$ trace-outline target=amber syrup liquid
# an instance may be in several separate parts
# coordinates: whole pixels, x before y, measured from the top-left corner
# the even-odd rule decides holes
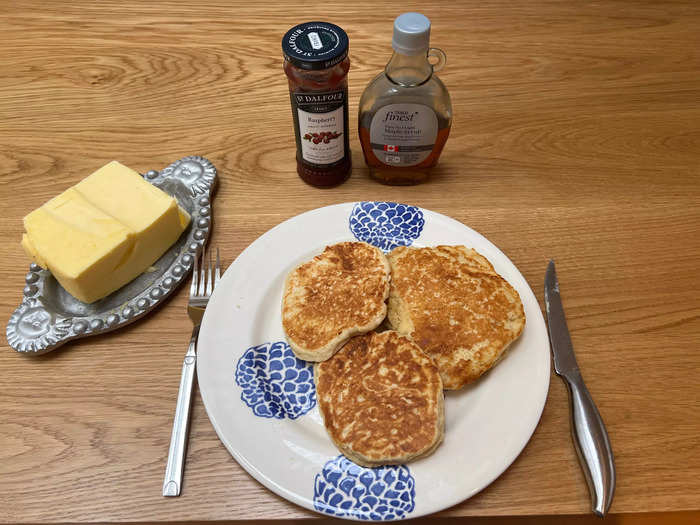
[[[360,126],[359,131],[360,140],[364,155],[365,161],[373,178],[381,183],[393,185],[413,185],[424,181],[429,177],[431,170],[436,164],[449,135],[450,126],[439,128],[433,149],[429,156],[421,162],[413,166],[393,166],[385,163],[376,156],[370,144],[370,128]],[[371,118],[367,119],[360,118],[360,121],[371,121]]]

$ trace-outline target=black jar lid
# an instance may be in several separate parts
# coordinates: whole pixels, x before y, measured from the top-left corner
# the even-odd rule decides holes
[[[349,39],[344,30],[333,24],[325,22],[307,22],[293,27],[284,36],[282,42],[282,48],[285,58],[298,68],[309,70],[319,70],[331,67],[346,59],[348,53]]]

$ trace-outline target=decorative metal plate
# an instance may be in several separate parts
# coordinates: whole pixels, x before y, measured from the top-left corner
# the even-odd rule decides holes
[[[202,248],[210,233],[212,210],[212,192],[216,183],[217,170],[209,160],[198,156],[188,156],[173,163],[161,171],[150,170],[143,176],[146,180],[176,198],[178,202],[191,216],[190,224],[177,241],[150,269],[108,296],[94,303],[86,304],[76,299],[63,289],[50,272],[32,263],[25,278],[24,299],[9,320],[6,331],[8,343],[17,351],[34,355],[42,354],[55,349],[69,341],[117,329],[148,314],[183,282],[191,270],[195,254]]]

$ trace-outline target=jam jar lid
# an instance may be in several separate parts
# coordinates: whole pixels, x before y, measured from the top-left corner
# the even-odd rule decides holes
[[[309,70],[319,70],[331,67],[341,62],[348,56],[349,39],[345,31],[336,25],[325,22],[306,22],[293,27],[284,36],[282,40],[282,48],[285,58],[298,68]]]

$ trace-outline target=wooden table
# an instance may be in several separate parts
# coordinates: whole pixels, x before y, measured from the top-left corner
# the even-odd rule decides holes
[[[221,182],[215,203],[213,239],[229,262],[264,231],[297,214],[323,205],[358,200],[402,201],[447,214],[482,233],[502,249],[522,271],[541,303],[544,270],[550,257],[556,260],[571,332],[583,374],[607,424],[617,461],[618,483],[612,511],[620,520],[650,512],[661,521],[700,519],[700,296],[700,7],[695,1],[579,2],[516,1],[391,3],[349,2],[346,8],[319,2],[317,9],[291,2],[120,2],[5,2],[0,8],[0,207],[3,211],[0,307],[3,324],[20,301],[27,261],[19,244],[25,214],[113,158],[143,172],[192,153],[206,156],[218,166]],[[243,471],[220,443],[197,396],[194,403],[184,494],[175,500],[160,497],[181,361],[192,328],[185,314],[186,290],[181,288],[157,313],[118,332],[77,342],[40,358],[27,358],[4,346],[0,355],[0,522],[194,521],[311,518],[315,515],[272,494]],[[281,69],[280,36],[295,23],[316,18],[337,22],[348,31],[351,43],[350,130],[356,129],[356,110],[362,89],[389,59],[393,17],[406,10],[419,10],[433,19],[433,44],[445,50],[450,60],[440,75],[451,92],[455,117],[451,135],[432,181],[416,187],[386,187],[369,180],[355,132],[352,137],[354,171],[348,183],[329,191],[308,187],[297,178],[286,80]],[[438,515],[443,518],[462,516],[580,516],[578,523],[590,512],[589,496],[570,440],[568,395],[555,375],[537,432],[513,466],[479,495]]]

